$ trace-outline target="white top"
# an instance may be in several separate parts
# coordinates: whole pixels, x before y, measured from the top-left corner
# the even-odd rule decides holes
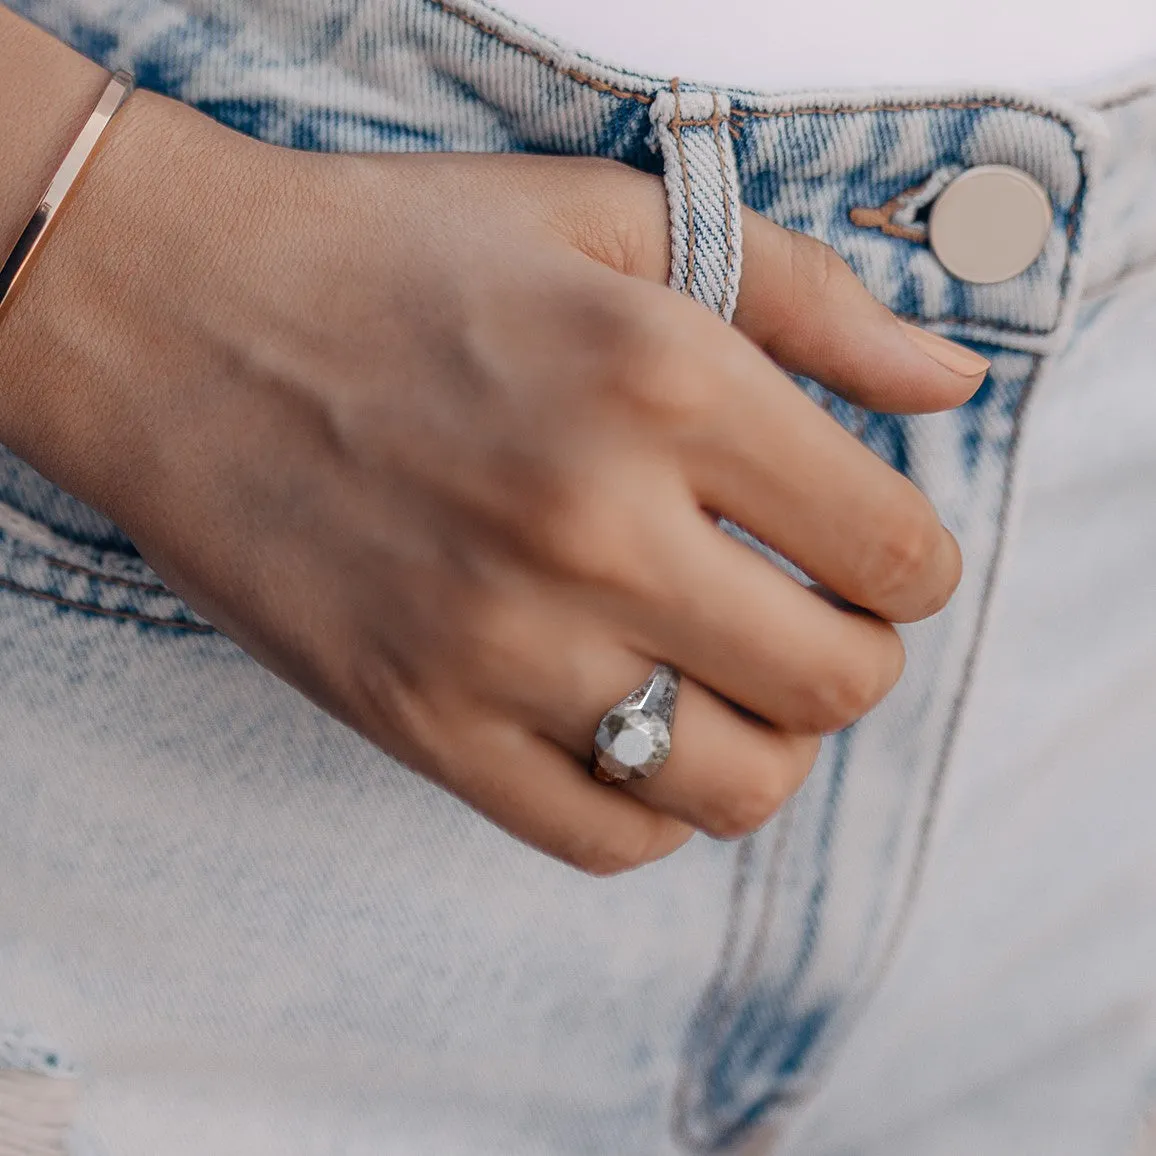
[[[1145,61],[1156,60],[1156,0],[584,0],[566,4],[556,0],[494,0],[497,6],[553,37],[607,61],[641,72],[771,91],[912,85],[1067,87],[1107,77]]]

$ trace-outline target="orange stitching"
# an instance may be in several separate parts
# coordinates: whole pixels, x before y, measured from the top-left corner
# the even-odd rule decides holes
[[[33,546],[33,551],[36,558],[57,569],[95,579],[103,583],[140,591],[162,594],[170,594],[171,590],[162,583],[130,579],[114,575],[86,566],[66,561],[53,555],[42,553]],[[19,545],[20,539],[10,539],[15,545]]]
[[[599,92],[649,105],[655,100],[652,95],[624,90],[574,68],[563,67],[556,60],[546,53],[521,43],[472,15],[457,10],[446,0],[426,0],[449,16],[455,18],[563,75]]]
[[[0,577],[0,588],[65,607],[105,617],[202,634],[217,633],[214,627],[203,624],[149,616],[130,611],[117,610],[93,604],[76,601],[33,588],[24,586],[9,579]]]
[[[700,118],[694,119],[679,119],[671,121],[671,127],[680,129],[688,127],[708,127],[716,130],[722,123],[724,118],[717,111],[712,117],[704,119]],[[717,103],[717,94],[715,94],[715,99]]]
[[[852,223],[859,227],[877,229],[888,236],[923,244],[927,242],[925,232],[914,226],[898,225],[892,222],[885,206],[877,209],[862,207],[853,207],[848,214]]]
[[[712,119],[716,122],[713,130],[715,138],[720,167],[720,178],[722,183],[725,233],[727,250],[726,269],[723,288],[723,303],[724,310],[729,299],[734,266],[734,248],[733,225],[730,199],[732,190],[728,179],[727,160],[722,136],[718,129],[721,123],[718,96],[713,93],[714,115]]]
[[[904,190],[878,207],[861,206],[852,207],[849,212],[850,221],[858,227],[879,229],[885,235],[926,245],[926,231],[914,226],[897,225],[893,220],[895,213],[904,206],[904,202],[919,193],[929,183],[925,181]]]
[[[970,111],[995,108],[1032,113],[1061,124],[1057,117],[1046,109],[1025,102],[1001,100],[997,98],[985,98],[980,100],[964,101],[939,101],[866,105],[862,106],[811,106],[783,110],[734,109],[732,115],[738,117],[753,117],[761,119],[789,118],[811,115],[829,116],[879,112],[937,111],[941,110]]]
[[[55,568],[95,579],[103,583],[140,591],[167,594],[171,592],[162,584],[129,579],[107,574],[92,568],[65,561],[50,555],[42,555],[43,560]]]
[[[684,294],[690,295],[692,291],[694,272],[695,250],[695,237],[694,214],[688,165],[683,137],[680,129],[674,132],[683,179],[687,216],[687,268],[683,290]],[[675,99],[675,114],[668,130],[673,131],[676,124],[681,124],[680,88],[678,78],[674,78],[671,83],[671,90]]]

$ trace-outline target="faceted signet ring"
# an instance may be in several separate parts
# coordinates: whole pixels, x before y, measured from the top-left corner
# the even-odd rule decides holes
[[[591,772],[599,781],[614,784],[651,777],[661,769],[670,754],[672,726],[681,676],[673,667],[660,663],[646,682],[610,709],[603,717],[596,731]]]

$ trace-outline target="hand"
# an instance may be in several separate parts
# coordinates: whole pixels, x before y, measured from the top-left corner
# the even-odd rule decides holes
[[[744,280],[734,329],[667,288],[667,215],[660,181],[607,161],[525,157],[304,155],[246,140],[173,103],[145,93],[133,97],[5,323],[0,379],[12,381],[2,437],[42,471],[119,522],[166,581],[254,657],[380,746],[533,845],[595,874],[623,870],[668,854],[698,829],[729,838],[758,828],[805,778],[824,732],[850,725],[883,697],[900,675],[904,651],[890,621],[915,620],[941,609],[959,580],[960,554],[923,495],[821,412],[776,365],[807,374],[866,407],[903,412],[945,409],[963,402],[980,383],[987,363],[958,347],[901,326],[827,248],[747,214]],[[585,770],[599,716],[648,675],[656,659],[685,672],[670,761],[655,779],[618,790],[593,781]],[[723,512],[774,545],[822,585],[866,612],[836,607],[725,535],[704,510]]]

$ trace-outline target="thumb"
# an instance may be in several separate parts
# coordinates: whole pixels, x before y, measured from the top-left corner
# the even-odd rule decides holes
[[[853,402],[875,411],[899,413],[933,412],[954,408],[969,399],[981,385],[991,363],[971,349],[901,321],[871,295],[843,260],[827,245],[777,226],[752,211],[744,210],[743,272],[734,324],[786,370],[808,376]]]

